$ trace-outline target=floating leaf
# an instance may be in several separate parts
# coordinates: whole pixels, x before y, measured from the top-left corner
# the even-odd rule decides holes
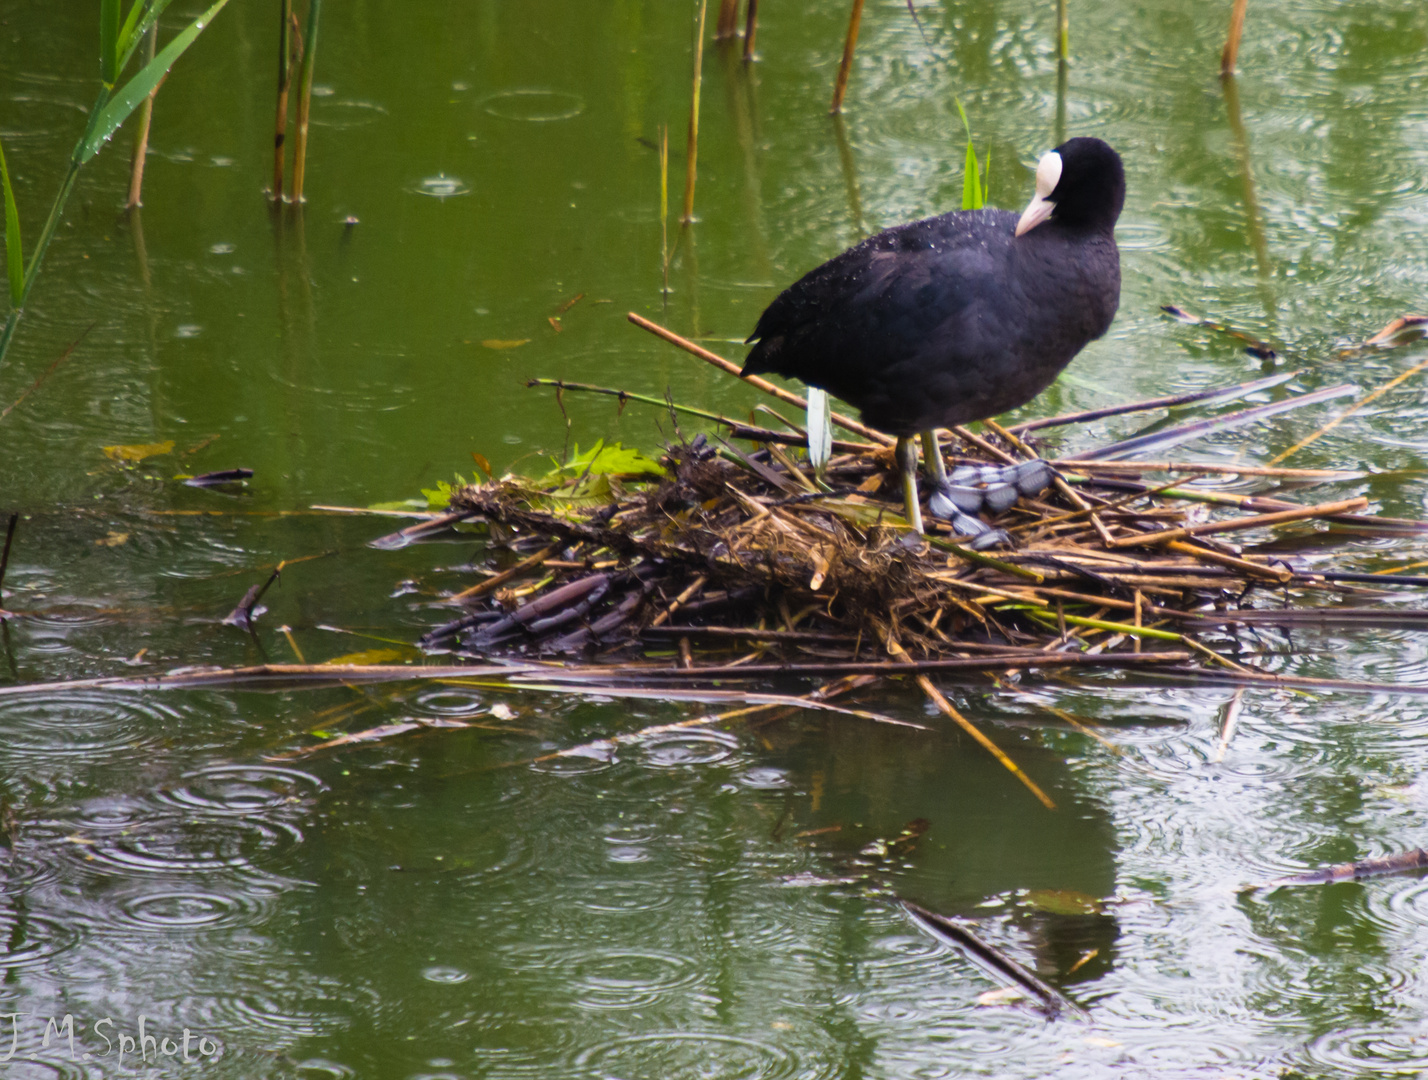
[[[473,451],[471,454],[473,460],[479,469],[489,478],[494,478],[493,470],[488,460],[484,455]]]
[[[482,341],[483,347],[494,350],[506,350],[519,347],[529,343],[530,339],[519,339],[515,340],[501,339],[487,339]]]
[[[1089,915],[1100,914],[1103,909],[1102,902],[1096,897],[1073,890],[1029,890],[1024,897],[1024,903],[1028,906],[1040,911],[1057,915]]]
[[[618,442],[607,446],[601,439],[588,451],[581,455],[576,444],[574,454],[563,470],[568,473],[583,473],[628,476],[650,475],[663,478],[669,475],[662,465],[633,448],[625,448]]]
[[[365,666],[388,663],[404,659],[410,652],[392,648],[374,648],[343,655],[324,662],[328,665],[352,665]]]
[[[976,1002],[978,1006],[987,1007],[1001,1006],[1015,1004],[1027,1000],[1027,995],[1017,987],[1008,986],[984,992],[977,997]]]
[[[121,532],[109,531],[105,537],[97,539],[94,542],[96,546],[113,547],[121,546],[129,540],[130,534],[126,532]]]
[[[153,456],[158,456],[170,453],[174,449],[175,443],[173,439],[159,443],[105,446],[101,448],[104,454],[112,460],[127,462],[137,462]]]

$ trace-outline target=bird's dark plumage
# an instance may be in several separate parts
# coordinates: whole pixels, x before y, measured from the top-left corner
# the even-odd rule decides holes
[[[771,372],[821,387],[859,408],[869,426],[900,436],[993,416],[1028,402],[1049,385],[1082,347],[1106,332],[1117,309],[1120,285],[1119,258],[1112,232],[1126,193],[1120,157],[1102,140],[1077,137],[1044,158],[1038,172],[1038,197],[1023,216],[1020,236],[1017,215],[1001,209],[955,212],[887,229],[816,268],[784,291],[763,313],[749,341],[756,342],[743,367],[744,374]]]

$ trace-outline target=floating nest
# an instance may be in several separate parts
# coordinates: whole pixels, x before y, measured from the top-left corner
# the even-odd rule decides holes
[[[747,449],[701,437],[670,447],[658,462],[619,447],[597,447],[540,483],[512,476],[452,491],[450,520],[484,521],[507,555],[483,580],[451,598],[464,614],[425,635],[423,647],[462,654],[622,664],[652,660],[725,673],[877,671],[890,660],[923,668],[976,666],[984,656],[1038,653],[1038,665],[1126,666],[1198,659],[1244,673],[1227,628],[1334,620],[1333,607],[1288,608],[1289,592],[1363,592],[1358,582],[1428,584],[1424,579],[1308,569],[1272,555],[1258,555],[1220,539],[1296,523],[1303,530],[1322,520],[1362,529],[1422,529],[1422,523],[1365,517],[1362,497],[1309,506],[1130,479],[1156,467],[1105,462],[1061,463],[1061,477],[1046,495],[1024,500],[992,522],[1012,537],[1004,549],[976,552],[935,522],[930,536],[912,534],[904,521],[892,453],[887,447],[846,444],[819,479],[794,459],[796,437],[762,430]],[[998,464],[1031,452],[1021,440],[992,424],[997,436],[953,438],[953,464]],[[1230,505],[1235,517],[1207,520],[1205,497]],[[1381,608],[1380,617],[1400,622],[1404,612]],[[1199,640],[1207,630],[1219,634],[1215,645]]]

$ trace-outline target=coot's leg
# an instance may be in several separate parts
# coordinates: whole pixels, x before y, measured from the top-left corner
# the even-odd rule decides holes
[[[895,454],[899,469],[905,503],[906,517],[914,532],[920,535],[925,533],[921,512],[916,479],[916,452],[910,437],[899,436],[897,440]]]
[[[959,533],[973,538],[972,546],[979,549],[1007,542],[1009,538],[1003,530],[993,528],[974,516],[986,504],[985,493],[977,488],[955,486],[950,482],[934,431],[929,429],[921,433],[924,456],[935,489],[929,499],[929,510],[933,515],[946,521]]]

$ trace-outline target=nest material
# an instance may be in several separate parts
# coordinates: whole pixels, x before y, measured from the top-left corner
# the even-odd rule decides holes
[[[994,522],[1014,536],[1011,550],[970,552],[948,532],[917,538],[903,520],[891,452],[873,446],[831,461],[823,490],[775,443],[747,455],[730,446],[718,451],[701,437],[666,451],[663,481],[640,485],[610,474],[570,476],[541,488],[513,477],[454,491],[452,512],[487,521],[524,560],[460,595],[467,614],[429,633],[422,644],[466,653],[568,656],[624,661],[677,644],[687,667],[696,644],[705,654],[738,646],[743,661],[777,658],[787,662],[884,653],[936,659],[1007,648],[1139,652],[1143,645],[1171,640],[1209,653],[1185,631],[1235,621],[1225,613],[1242,606],[1257,587],[1326,582],[1204,539],[1168,532],[1187,526],[1187,503],[1162,498],[1141,484],[1089,475],[1039,499],[1026,499]],[[1347,502],[1285,512],[1275,500],[1258,500],[1264,521],[1345,511]],[[986,452],[959,462],[994,463]]]

